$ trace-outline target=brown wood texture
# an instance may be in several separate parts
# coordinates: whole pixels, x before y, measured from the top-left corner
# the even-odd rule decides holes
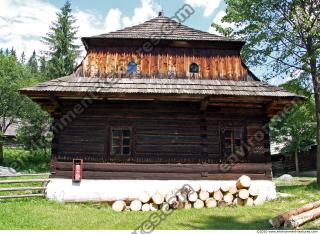
[[[82,64],[82,75],[88,77],[117,77],[152,78],[164,78],[211,79],[238,80],[255,80],[250,75],[247,68],[243,65],[239,51],[235,50],[202,49],[196,48],[178,48],[158,47],[150,53],[143,53],[137,52],[137,49],[133,47],[108,47],[106,48],[97,48],[89,50],[87,55]],[[127,66],[129,62],[135,62],[137,65],[137,74],[129,74],[127,71]],[[197,63],[199,66],[199,73],[194,74],[190,74],[189,67],[191,63]]]
[[[85,171],[83,179],[136,179],[155,180],[159,179],[170,180],[235,180],[243,174],[236,173],[216,174],[210,174],[209,173],[207,177],[203,177],[200,173],[160,173],[154,172],[150,173],[140,172],[113,172],[91,171]],[[69,171],[62,171],[60,170],[51,176],[51,178],[71,178],[73,172]],[[258,180],[271,180],[271,178],[265,174],[252,174],[246,173],[252,178]]]
[[[235,111],[238,107],[216,107],[208,106],[201,111],[201,103],[191,102],[177,102],[125,101],[95,101],[83,112],[73,118],[69,111],[77,104],[76,100],[65,100],[61,107],[62,111],[55,119],[56,124],[60,123],[58,130],[55,134],[53,148],[52,171],[56,177],[69,176],[72,170],[69,171],[69,165],[74,158],[84,159],[84,174],[91,178],[129,178],[130,172],[134,178],[146,178],[181,179],[185,178],[206,179],[228,178],[233,179],[242,174],[251,174],[257,178],[271,178],[271,164],[265,164],[268,160],[264,151],[257,152],[245,135],[244,154],[238,155],[237,160],[231,160],[222,153],[223,137],[221,133],[225,128],[229,129],[233,127],[246,130],[254,126],[259,132],[268,118],[258,106],[248,106],[241,109],[242,113]],[[110,134],[111,128],[130,127],[132,132],[131,147],[131,154],[127,156],[114,156],[110,154]],[[219,165],[224,167],[222,174]],[[254,162],[256,164],[245,164]]]

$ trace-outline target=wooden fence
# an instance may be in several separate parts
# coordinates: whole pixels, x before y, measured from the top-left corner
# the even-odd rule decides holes
[[[21,198],[41,197],[45,197],[46,184],[49,180],[49,173],[43,173],[41,174],[26,174],[12,175],[8,176],[0,175],[0,200],[8,199]],[[25,179],[25,177],[36,177],[38,178]],[[18,184],[15,186],[8,186],[13,184]],[[20,186],[25,185],[27,186]]]

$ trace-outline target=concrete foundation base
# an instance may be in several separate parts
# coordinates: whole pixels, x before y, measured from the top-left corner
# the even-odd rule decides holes
[[[164,195],[169,193],[176,189],[178,189],[187,184],[196,190],[200,187],[201,188],[205,189],[211,186],[221,185],[223,183],[231,185],[235,185],[236,181],[217,181],[203,180],[199,181],[185,180],[83,180],[79,183],[73,183],[71,179],[52,179],[47,186],[47,199],[54,200],[61,202],[87,202],[92,201],[111,202],[117,200],[132,200],[137,199],[141,192],[145,191],[152,195],[156,192],[159,192]],[[271,200],[276,198],[276,188],[274,182],[263,180],[256,180],[251,182],[258,186],[261,195],[266,197],[267,200]]]

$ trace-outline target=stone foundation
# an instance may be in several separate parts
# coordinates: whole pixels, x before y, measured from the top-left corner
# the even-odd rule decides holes
[[[73,183],[71,179],[52,179],[47,186],[47,198],[51,200],[55,200],[59,202],[111,202],[117,200],[125,200],[129,201],[137,199],[141,192],[145,191],[151,194],[158,192],[164,195],[187,184],[196,190],[200,188],[204,189],[217,184],[221,185],[223,183],[231,185],[235,185],[236,181],[213,181],[203,180],[199,181],[183,180],[83,180],[79,183]],[[276,188],[274,182],[265,180],[256,180],[251,182],[258,186],[260,191],[260,195],[265,196],[268,201],[276,198]]]

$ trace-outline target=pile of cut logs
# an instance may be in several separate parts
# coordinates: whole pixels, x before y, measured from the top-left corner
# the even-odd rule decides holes
[[[199,209],[206,207],[209,208],[213,208],[219,206],[239,205],[241,206],[245,205],[250,206],[263,204],[265,200],[265,196],[261,195],[257,186],[252,185],[250,177],[243,175],[237,181],[234,185],[223,184],[206,188],[201,188],[201,186],[185,186],[168,194],[162,194],[158,192],[151,195],[146,192],[142,192],[137,200],[129,201],[118,200],[113,203],[112,209],[119,212],[124,210],[139,211],[153,211],[158,210],[181,209],[189,209],[193,207]]]
[[[320,218],[320,200],[315,202],[307,204],[301,207],[282,214],[270,220],[271,225],[275,228],[279,228],[283,226],[284,228],[293,229],[297,228],[302,225],[306,223],[314,220],[318,218]]]

